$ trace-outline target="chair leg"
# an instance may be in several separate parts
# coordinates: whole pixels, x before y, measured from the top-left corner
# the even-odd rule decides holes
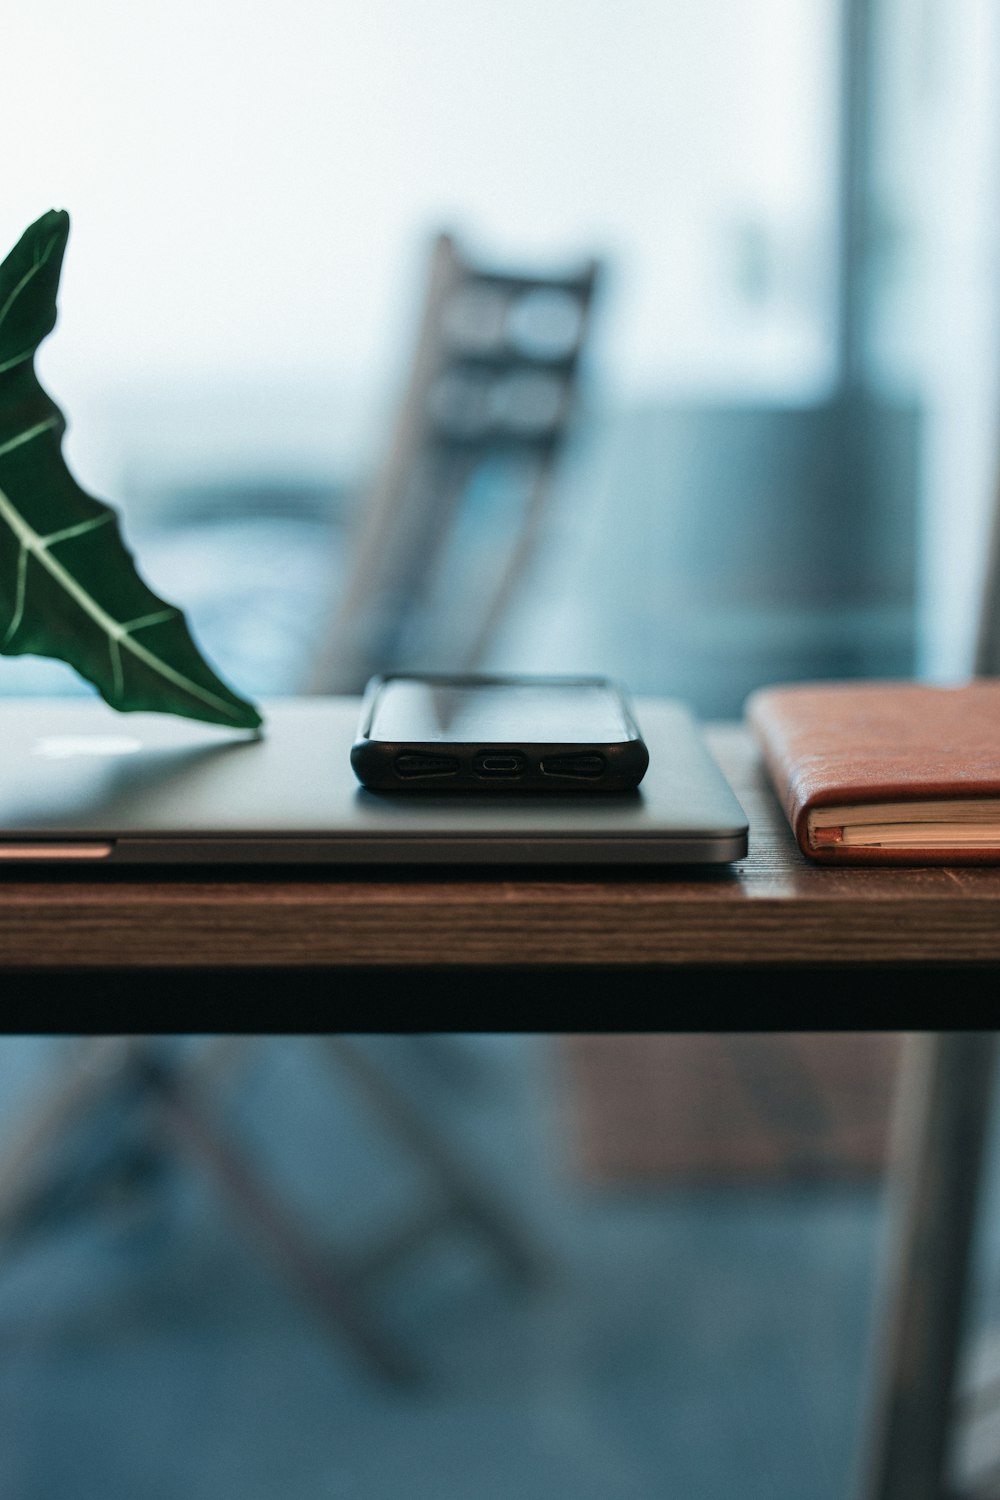
[[[172,1138],[205,1170],[234,1213],[251,1226],[279,1264],[334,1330],[347,1336],[355,1350],[374,1373],[397,1384],[413,1383],[418,1377],[418,1370],[403,1349],[377,1328],[354,1289],[335,1271],[330,1253],[314,1243],[279,1198],[264,1185],[235,1146],[218,1130],[193,1090],[184,1080],[153,1058],[145,1061],[146,1079],[164,1126]]]
[[[45,1157],[118,1082],[129,1055],[127,1041],[118,1037],[88,1037],[80,1040],[73,1057],[66,1061],[57,1080],[47,1091],[18,1134],[6,1148],[0,1161],[0,1239],[9,1240],[16,1238],[44,1187],[39,1164]]]
[[[545,1259],[490,1185],[483,1183],[407,1098],[355,1044],[341,1037],[331,1036],[324,1038],[327,1049],[361,1089],[376,1114],[388,1125],[395,1137],[419,1162],[442,1189],[450,1215],[461,1219],[487,1242],[512,1274],[523,1283],[535,1280],[544,1272]]]

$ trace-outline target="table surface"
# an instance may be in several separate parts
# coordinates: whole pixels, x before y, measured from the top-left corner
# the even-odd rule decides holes
[[[401,874],[398,870],[261,872],[235,877],[229,872],[140,875],[133,870],[75,874],[5,871],[0,882],[0,965],[21,970],[108,968],[385,966],[526,966],[986,964],[1000,963],[1000,868],[832,869],[811,866],[798,852],[745,729],[727,725],[708,729],[709,744],[749,815],[750,856],[723,870],[617,870],[599,873],[480,870]]]

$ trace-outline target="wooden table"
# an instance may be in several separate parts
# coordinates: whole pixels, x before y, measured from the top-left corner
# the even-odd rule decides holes
[[[876,1363],[874,1414],[863,1491],[879,1500],[938,1500],[991,1081],[1000,963],[1000,869],[831,870],[811,867],[800,857],[744,731],[727,725],[710,732],[710,743],[751,819],[750,856],[730,870],[590,873],[501,870],[422,874],[383,870],[143,877],[133,872],[3,874],[0,886],[0,956],[6,1029],[28,1031],[217,1031],[528,1030],[901,1029],[912,1036],[899,1099],[900,1161],[885,1287],[885,1333]]]
[[[494,970],[576,971],[579,986],[587,969],[630,973],[640,1014],[631,1015],[625,985],[615,985],[621,1010],[604,1018],[607,1025],[716,1023],[714,1013],[675,1013],[663,980],[679,981],[692,968],[720,971],[731,998],[729,1020],[764,1026],[964,1024],[965,996],[1000,965],[1000,869],[829,870],[810,866],[800,857],[744,732],[726,726],[711,733],[711,744],[751,819],[750,857],[726,871],[613,872],[606,874],[459,871],[443,875],[380,870],[336,874],[311,870],[259,876],[218,873],[145,878],[129,870],[61,874],[0,874],[0,963],[29,977],[62,968],[119,973],[136,969],[188,969],[176,1020],[199,1027],[194,970],[276,968],[290,981],[300,969],[348,972],[403,966],[436,970],[444,986],[449,969],[482,967],[484,982]],[[484,984],[489,1023],[532,1019],[512,994],[508,1016],[496,985]],[[964,987],[947,993],[908,982],[912,968],[939,970]],[[771,1009],[746,989],[747,970],[772,972]],[[254,1020],[286,1027],[317,1022],[314,991],[309,1016],[259,1014]],[[572,1026],[575,1009],[550,997],[546,1017]],[[466,995],[456,1022],[475,1027],[482,1021]],[[214,1008],[212,1018],[238,1024],[239,1014]],[[332,1011],[347,1005],[340,985]],[[643,973],[656,975],[653,987],[640,983]]]

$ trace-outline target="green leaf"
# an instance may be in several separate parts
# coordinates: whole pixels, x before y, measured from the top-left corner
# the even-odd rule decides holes
[[[65,418],[34,375],[34,351],[55,325],[58,282],[69,229],[68,213],[51,210],[31,226],[0,266],[0,653],[52,656],[70,663],[117,711],[154,710],[241,728],[257,728],[262,720],[254,705],[237,696],[214,672],[196,647],[181,611],[153,593],[142,580],[120,534],[116,511],[80,489],[61,456]]]

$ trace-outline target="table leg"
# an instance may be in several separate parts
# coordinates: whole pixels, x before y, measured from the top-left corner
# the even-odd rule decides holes
[[[860,1494],[863,1500],[941,1500],[946,1492],[946,1464],[983,1151],[989,1119],[995,1048],[993,1032],[916,1033],[907,1036],[897,1097],[889,1227],[882,1285],[882,1336],[876,1352],[871,1427]]]

